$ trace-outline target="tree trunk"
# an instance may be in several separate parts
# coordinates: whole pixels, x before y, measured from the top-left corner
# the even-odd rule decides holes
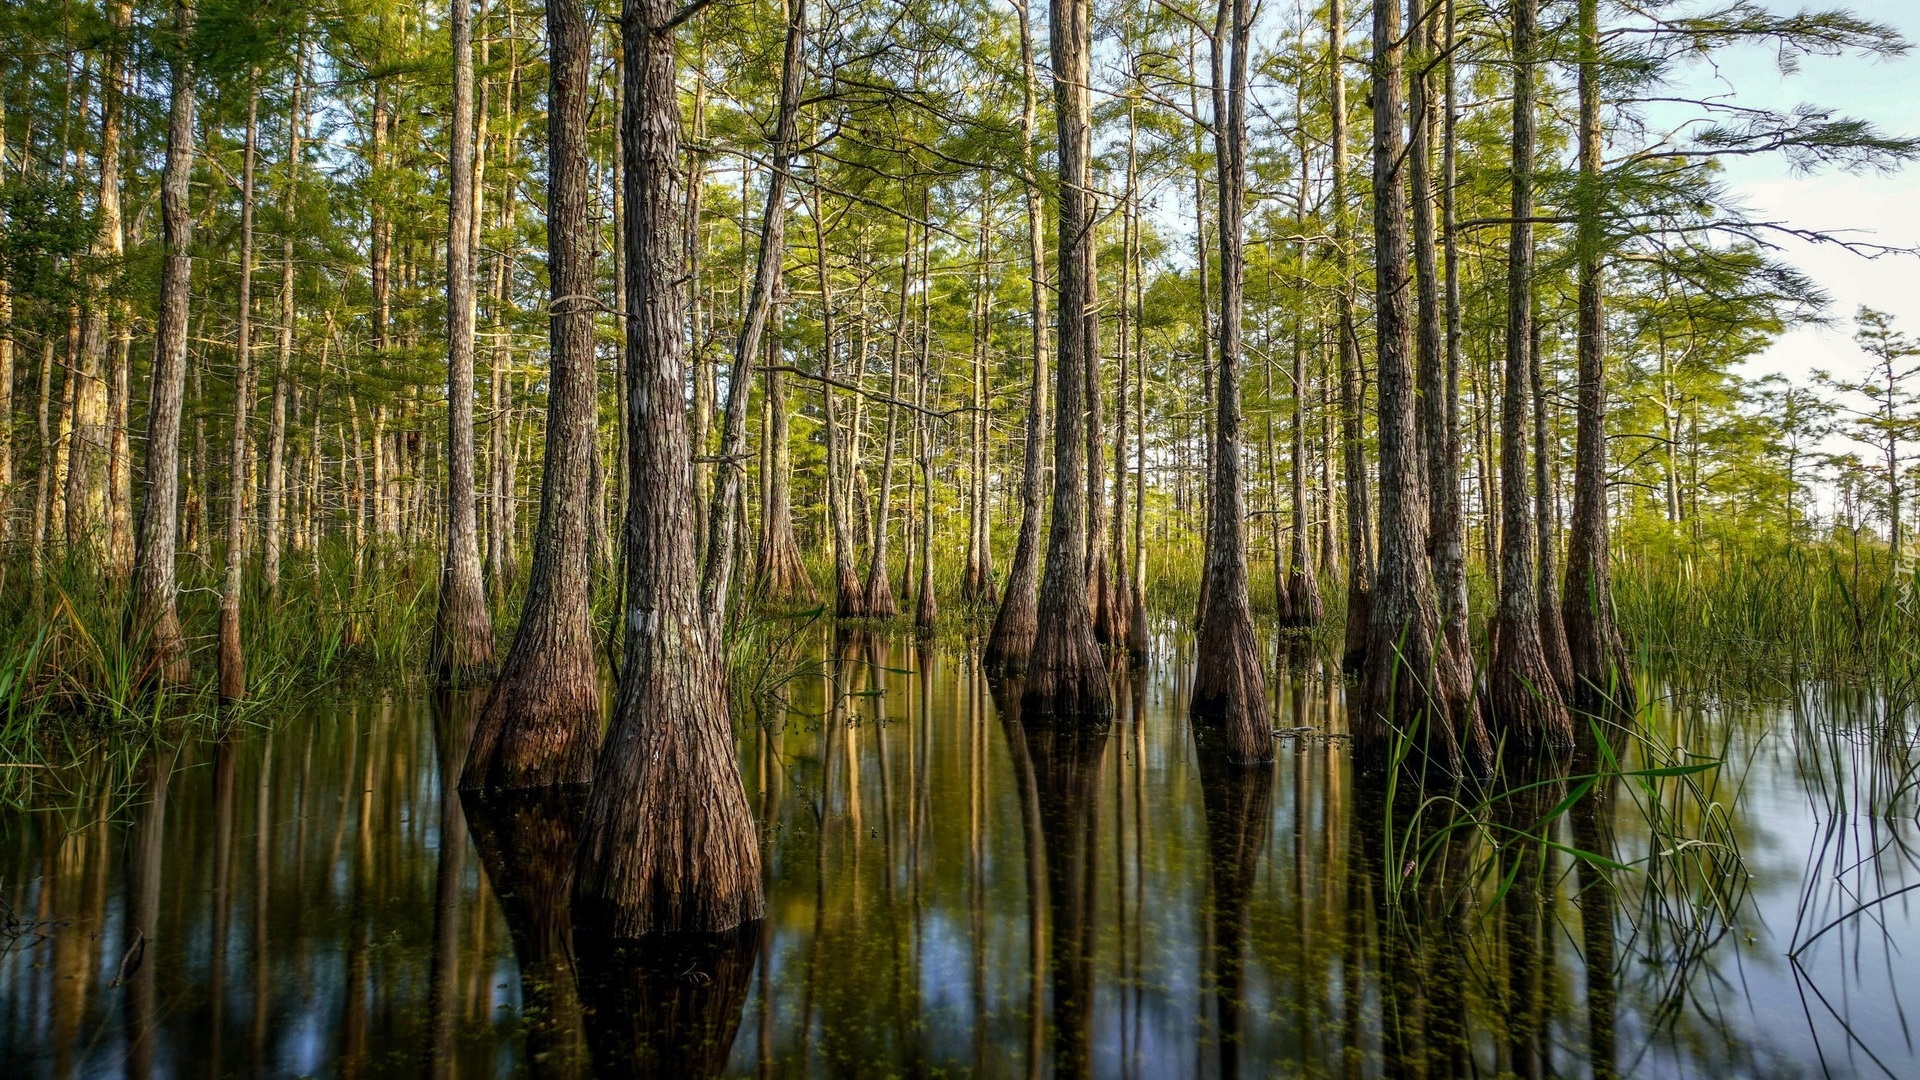
[[[1374,6],[1372,77],[1376,356],[1380,474],[1380,553],[1367,629],[1359,711],[1353,723],[1357,752],[1385,759],[1397,738],[1412,738],[1422,751],[1421,761],[1456,773],[1484,751],[1484,739],[1473,715],[1455,716],[1454,707],[1465,698],[1466,687],[1453,684],[1463,670],[1448,660],[1440,631],[1428,547],[1429,512],[1423,488],[1422,446],[1419,440],[1409,266],[1408,203],[1402,123],[1403,41],[1399,5],[1389,2]]]
[[[1444,281],[1445,357],[1443,414],[1446,418],[1440,468],[1435,477],[1431,543],[1442,627],[1450,650],[1464,664],[1471,665],[1464,527],[1460,489],[1463,454],[1460,398],[1461,310],[1455,197],[1457,174],[1457,158],[1455,129],[1456,85],[1454,58],[1456,35],[1454,0],[1444,0],[1444,33],[1439,43],[1446,71],[1442,123],[1441,233],[1445,257]],[[1424,39],[1429,57],[1434,55],[1435,36],[1430,22]]]
[[[1190,708],[1195,724],[1218,733],[1227,756],[1237,764],[1271,761],[1273,744],[1262,661],[1253,628],[1248,594],[1239,381],[1241,368],[1245,259],[1243,238],[1246,183],[1246,103],[1251,17],[1248,0],[1220,0],[1213,42],[1215,69],[1227,68],[1229,83],[1214,85],[1214,103],[1221,294],[1214,403],[1217,435],[1210,480],[1212,512],[1204,568],[1207,600],[1197,622],[1196,665]]]
[[[933,635],[937,614],[933,565],[933,516],[931,492],[932,476],[932,441],[929,429],[930,419],[925,412],[930,377],[929,348],[931,327],[923,337],[916,383],[916,403],[920,408],[913,417],[915,446],[920,478],[922,535],[919,546],[918,569],[919,575],[914,622],[916,637],[924,643]],[[920,667],[924,674],[928,669],[924,661]]]
[[[280,202],[283,226],[277,354],[271,410],[263,530],[263,572],[271,601],[277,603],[279,595],[286,494],[286,467],[288,408],[296,313],[293,215],[302,151],[302,139],[306,118],[302,107],[306,56],[304,46],[296,46],[296,62],[289,118],[289,138],[285,180]]]
[[[118,0],[108,4],[109,30],[107,53],[102,72],[97,219],[86,277],[87,306],[78,365],[68,368],[73,384],[73,407],[66,482],[66,528],[71,557],[80,554],[110,564],[108,487],[111,479],[112,432],[110,428],[108,369],[113,324],[122,305],[111,298],[110,271],[116,270],[124,251],[121,197],[121,135],[127,75],[125,38],[131,23],[131,4]]]
[[[1046,268],[1042,197],[1033,174],[1036,164],[1032,143],[1037,120],[1037,85],[1030,8],[1025,0],[1017,0],[1023,64],[1023,109],[1020,125],[1022,144],[1023,191],[1028,233],[1032,378],[1026,421],[1021,494],[1022,517],[1006,588],[983,654],[983,666],[991,673],[1016,678],[1024,675],[1037,630],[1037,603],[1042,490],[1045,482],[1045,454],[1048,437]]]
[[[245,696],[245,664],[240,615],[249,481],[247,466],[251,441],[247,425],[252,393],[252,285],[259,93],[257,75],[251,75],[242,164],[238,291],[235,348],[235,367],[224,566],[218,625],[218,691],[222,702],[237,702]]]
[[[1435,665],[1447,669],[1438,680],[1438,688],[1452,695],[1441,703],[1447,716],[1469,717],[1474,675],[1466,624],[1449,619],[1454,613],[1446,599],[1450,584],[1442,574],[1442,550],[1453,541],[1447,533],[1459,483],[1454,443],[1457,420],[1448,405],[1446,363],[1446,330],[1443,320],[1444,283],[1439,272],[1432,170],[1438,106],[1433,90],[1433,71],[1439,60],[1437,20],[1440,11],[1425,0],[1407,0],[1409,39],[1413,50],[1410,62],[1410,132],[1409,169],[1413,260],[1416,277],[1416,326],[1418,401],[1416,424],[1421,436],[1422,485],[1427,492],[1427,537],[1432,587],[1438,591],[1436,607],[1440,622]]]
[[[1344,0],[1331,0],[1328,11],[1332,126],[1332,206],[1336,270],[1337,348],[1339,359],[1341,434],[1346,504],[1347,604],[1343,669],[1351,673],[1362,671],[1368,639],[1375,564],[1362,419],[1364,384],[1353,302],[1349,251],[1352,246],[1347,187],[1348,153],[1343,49],[1345,23]],[[1395,0],[1378,0],[1378,6],[1390,6]]]
[[[1108,674],[1088,609],[1087,525],[1085,508],[1087,375],[1095,345],[1092,308],[1093,234],[1090,159],[1090,0],[1051,0],[1050,28],[1060,183],[1056,230],[1060,305],[1054,422],[1054,468],[1048,552],[1039,594],[1036,631],[1021,706],[1027,717],[1073,719],[1104,725],[1112,711]]]
[[[725,623],[739,524],[734,508],[739,501],[745,472],[747,408],[769,314],[778,293],[784,267],[786,210],[789,172],[798,140],[798,113],[805,72],[806,0],[787,0],[787,22],[778,112],[773,140],[772,160],[755,273],[735,350],[724,416],[719,466],[710,508],[701,596],[711,634],[717,641]]]
[[[172,85],[161,199],[165,252],[161,281],[147,428],[146,468],[137,537],[131,631],[146,635],[147,677],[156,677],[164,684],[183,685],[190,679],[190,664],[177,613],[175,559],[179,525],[179,452],[187,360],[188,313],[193,217],[190,202],[190,183],[194,154],[195,71],[186,43],[191,37],[196,13],[193,0],[178,0],[175,9],[175,30],[180,50],[170,58]]]
[[[4,269],[0,269],[0,544],[13,539],[11,511],[14,498],[14,384],[17,346],[13,319],[13,304],[11,282]],[[0,95],[0,163],[6,159],[6,132],[7,118],[4,95]],[[0,231],[7,226],[7,213],[0,208]]]
[[[450,23],[453,59],[447,283],[449,430],[445,561],[440,577],[439,603],[432,642],[430,673],[441,685],[463,685],[485,678],[495,661],[495,643],[480,565],[474,469],[475,454],[473,404],[475,285],[473,261],[474,165],[473,63],[470,0],[452,0]]]
[[[814,242],[821,305],[823,438],[825,442],[827,514],[832,535],[835,582],[835,618],[859,618],[865,610],[864,591],[854,569],[852,536],[848,516],[848,489],[842,479],[846,470],[844,446],[839,430],[834,384],[836,339],[833,294],[824,239],[825,225],[822,214],[823,199],[817,185],[813,191]]]
[[[1611,598],[1607,485],[1605,287],[1605,257],[1601,199],[1603,133],[1600,118],[1598,0],[1580,0],[1578,15],[1579,53],[1579,179],[1575,247],[1578,264],[1578,391],[1574,491],[1563,615],[1575,685],[1575,704],[1590,711],[1608,707],[1631,713],[1636,697]]]
[[[621,33],[626,60],[623,123],[626,173],[628,372],[631,413],[628,467],[633,487],[626,526],[625,654],[616,710],[589,798],[573,893],[576,921],[623,940],[664,932],[719,932],[762,917],[763,903],[757,832],[738,773],[722,657],[702,615],[694,533],[695,501],[686,430],[684,336],[685,294],[678,105],[672,0],[626,0]]]
[[[981,174],[981,203],[971,319],[972,334],[971,369],[968,517],[969,531],[966,562],[961,585],[962,600],[969,605],[991,605],[997,601],[992,565],[988,471],[988,368],[993,295],[990,270],[992,226],[991,184],[986,173]],[[924,422],[916,419],[916,438],[924,440]]]
[[[1139,315],[1132,306],[1135,268],[1135,235],[1138,213],[1137,201],[1138,129],[1135,98],[1129,94],[1127,161],[1120,207],[1122,232],[1116,335],[1117,366],[1114,455],[1114,505],[1111,534],[1112,585],[1110,615],[1114,633],[1113,646],[1126,649],[1131,659],[1137,662],[1141,657],[1133,651],[1132,623],[1135,611],[1134,576],[1129,554],[1128,535],[1131,525],[1128,512],[1129,382],[1136,377],[1133,368],[1145,360],[1139,352],[1131,350],[1131,335]]]
[[[1490,713],[1509,739],[1519,745],[1571,746],[1572,722],[1561,702],[1542,646],[1535,579],[1533,510],[1528,497],[1527,453],[1534,296],[1533,173],[1535,149],[1535,75],[1537,32],[1537,0],[1516,0],[1513,9],[1514,111],[1512,147],[1512,186],[1508,265],[1508,310],[1501,420],[1501,492],[1502,522],[1499,601],[1492,628],[1492,651],[1488,684]]]
[[[777,337],[769,341],[766,356],[768,370],[765,379],[766,422],[763,436],[766,472],[761,519],[762,523],[755,573],[755,592],[761,599],[780,603],[814,599],[815,593],[793,531],[791,498],[792,466],[790,441],[790,419]]]
[[[1322,601],[1308,550],[1307,470],[1305,425],[1306,377],[1306,312],[1295,311],[1292,337],[1291,378],[1293,404],[1291,422],[1290,470],[1291,533],[1284,580],[1276,582],[1277,601],[1283,601],[1281,625],[1307,629],[1318,625],[1323,617]],[[1306,217],[1308,204],[1309,150],[1302,121],[1299,148],[1301,169],[1295,221],[1296,230],[1301,236],[1296,255],[1296,286],[1301,296],[1307,295],[1309,254]]]
[[[870,561],[865,590],[865,617],[889,620],[898,613],[891,583],[888,555],[893,477],[896,454],[901,367],[907,361],[904,354],[911,289],[910,277],[914,247],[911,227],[909,225],[902,254],[899,310],[892,341],[884,448],[879,482],[880,488],[871,531]]]
[[[1534,482],[1534,504],[1539,566],[1536,576],[1537,606],[1543,650],[1562,700],[1572,700],[1573,674],[1561,613],[1556,557],[1558,514],[1554,485],[1554,457],[1541,359],[1541,326],[1537,316],[1533,324],[1529,363],[1530,388],[1533,396]]]
[[[530,788],[584,784],[592,780],[600,734],[600,695],[591,612],[590,518],[594,511],[591,482],[597,452],[597,377],[594,349],[595,290],[593,226],[588,191],[588,93],[592,72],[591,34],[582,0],[547,0],[549,52],[547,233],[550,299],[550,372],[540,514],[526,599],[516,633],[497,680],[480,711],[460,783],[466,790]]]

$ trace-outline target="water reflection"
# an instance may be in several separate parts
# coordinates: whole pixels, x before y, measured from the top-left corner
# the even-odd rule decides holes
[[[338,704],[214,741],[114,750],[46,779],[32,811],[0,814],[0,1055],[9,1076],[867,1076],[1875,1076],[1920,1074],[1901,1016],[1920,975],[1902,960],[1919,898],[1914,737],[1873,695],[1807,694],[1780,710],[1668,704],[1643,719],[1662,739],[1730,763],[1698,774],[1593,781],[1602,748],[1551,766],[1514,765],[1498,787],[1444,791],[1356,776],[1348,766],[1339,676],[1297,642],[1275,649],[1276,762],[1235,767],[1187,726],[1179,639],[1160,641],[1170,668],[1115,675],[1116,722],[1099,735],[1021,721],[967,651],[849,633],[821,647],[823,677],[795,682],[789,708],[742,724],[739,760],[762,831],[769,917],[731,936],[620,948],[574,939],[566,909],[579,795],[464,802],[449,783],[470,730],[473,703],[457,697]],[[1722,853],[1736,843],[1745,860],[1733,882]]]

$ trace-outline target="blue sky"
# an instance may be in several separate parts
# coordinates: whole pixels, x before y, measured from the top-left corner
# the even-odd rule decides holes
[[[1695,95],[1731,93],[1740,104],[1784,108],[1807,102],[1873,121],[1891,133],[1920,134],[1920,0],[1812,0],[1807,4],[1770,0],[1774,10],[1844,6],[1862,16],[1897,28],[1916,48],[1905,57],[1870,61],[1855,57],[1805,58],[1796,74],[1781,76],[1773,50],[1755,47],[1724,50],[1689,70],[1685,89]],[[1796,176],[1783,160],[1767,158],[1729,161],[1725,176],[1757,216],[1805,228],[1858,230],[1859,238],[1890,246],[1920,248],[1920,163],[1892,175],[1849,175],[1838,171]],[[1833,326],[1795,328],[1747,366],[1749,375],[1780,373],[1802,382],[1814,368],[1849,374],[1864,369],[1864,362],[1851,340],[1853,312],[1862,304],[1892,313],[1912,337],[1920,338],[1920,257],[1891,255],[1870,261],[1837,249],[1793,242],[1779,254],[1816,280],[1830,294]]]

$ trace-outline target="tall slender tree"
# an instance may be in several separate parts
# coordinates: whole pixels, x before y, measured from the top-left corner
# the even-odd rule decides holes
[[[1376,355],[1380,473],[1380,553],[1368,617],[1359,713],[1354,719],[1355,740],[1364,753],[1377,754],[1404,732],[1441,768],[1462,769],[1477,748],[1475,717],[1453,715],[1453,703],[1464,699],[1465,689],[1448,684],[1461,670],[1445,658],[1428,548],[1429,511],[1423,488],[1422,446],[1419,436],[1409,261],[1409,214],[1403,96],[1405,44],[1398,3],[1386,2],[1374,6],[1372,70]]]
[[[1049,435],[1046,276],[1042,198],[1037,182],[1033,141],[1037,122],[1037,78],[1030,8],[1026,0],[1016,0],[1020,31],[1023,72],[1023,103],[1020,123],[1023,200],[1026,212],[1029,271],[1029,315],[1031,330],[1031,382],[1026,419],[1021,494],[1021,521],[1007,583],[982,657],[987,671],[1016,677],[1024,675],[1037,630],[1037,605],[1040,562],[1040,535],[1047,441]]]
[[[259,91],[257,70],[250,74],[241,174],[241,210],[235,346],[234,402],[232,412],[224,570],[221,588],[218,630],[218,690],[221,701],[234,702],[246,696],[245,657],[241,631],[241,609],[250,480],[247,466],[252,452],[248,418],[252,388],[252,282],[254,257],[255,187],[258,140]]]
[[[1538,0],[1516,0],[1512,7],[1513,104],[1510,217],[1507,274],[1507,321],[1500,432],[1501,512],[1499,599],[1493,625],[1488,690],[1490,711],[1506,737],[1523,745],[1571,746],[1573,729],[1541,642],[1527,451],[1532,384],[1535,255],[1533,230],[1538,29]]]
[[[718,932],[761,917],[763,900],[757,832],[736,764],[729,704],[718,644],[705,630],[694,536],[695,499],[685,416],[685,249],[673,0],[626,0],[621,24],[624,70],[625,227],[630,499],[626,527],[625,650],[616,709],[588,802],[573,892],[575,916],[617,938],[638,938],[661,932]]]
[[[592,779],[599,744],[600,693],[591,614],[590,519],[593,508],[591,477],[597,428],[593,230],[589,198],[589,93],[592,81],[591,33],[583,0],[547,0],[546,13],[549,46],[548,151],[549,388],[540,510],[525,606],[501,672],[478,715],[460,783],[467,790],[527,788],[585,784]]]
[[[1039,592],[1036,631],[1022,695],[1023,715],[1105,723],[1112,713],[1111,694],[1104,658],[1094,634],[1088,600],[1088,548],[1085,498],[1087,421],[1086,381],[1098,345],[1092,308],[1094,225],[1091,183],[1090,0],[1051,0],[1050,31],[1060,181],[1056,220],[1057,279],[1060,308],[1055,383],[1053,488],[1047,558]]]
[[[787,0],[786,32],[770,172],[755,272],[735,348],[723,421],[720,466],[709,511],[702,591],[711,634],[718,635],[724,628],[729,590],[738,544],[738,507],[745,471],[748,401],[769,317],[778,295],[785,259],[785,231],[789,177],[798,142],[798,115],[805,73],[804,48],[807,33],[805,0]]]
[[[1347,575],[1346,630],[1342,667],[1349,672],[1360,671],[1368,641],[1375,563],[1372,519],[1363,433],[1362,412],[1365,386],[1352,293],[1351,254],[1353,243],[1348,188],[1348,125],[1344,63],[1345,11],[1344,0],[1330,0],[1327,13],[1331,124],[1331,212],[1336,275],[1336,347],[1339,375],[1340,432],[1345,499]],[[1375,7],[1391,6],[1395,0],[1377,0]]]
[[[193,227],[190,183],[194,156],[195,72],[192,41],[197,11],[193,0],[178,0],[174,12],[173,39],[168,45],[171,85],[166,154],[161,186],[161,211],[165,244],[148,413],[144,486],[137,536],[133,597],[130,609],[135,633],[145,633],[149,674],[165,684],[186,684],[192,671],[177,611],[176,553],[179,535],[179,452],[186,377]]]
[[[473,413],[475,288],[474,257],[475,181],[472,21],[471,0],[452,0],[449,24],[453,61],[449,162],[449,204],[446,277],[448,353],[448,458],[444,561],[439,584],[439,598],[429,668],[436,681],[446,685],[466,684],[487,676],[495,661],[495,644],[480,564],[476,492],[474,482],[475,446]]]
[[[1627,712],[1634,708],[1635,696],[1612,604],[1609,543],[1605,278],[1600,67],[1602,62],[1597,0],[1580,0],[1575,21],[1578,38],[1578,184],[1576,188],[1575,252],[1578,280],[1578,382],[1573,507],[1569,530],[1563,616],[1575,685],[1575,704],[1590,710],[1609,705]]]
[[[1219,729],[1228,755],[1237,762],[1270,761],[1273,749],[1263,667],[1253,627],[1248,593],[1239,381],[1242,367],[1245,273],[1244,221],[1247,179],[1246,106],[1251,20],[1248,0],[1219,0],[1213,43],[1216,70],[1225,69],[1228,81],[1213,88],[1221,300],[1213,397],[1217,433],[1210,480],[1212,513],[1204,566],[1207,601],[1197,621],[1197,659],[1190,708],[1196,722]]]

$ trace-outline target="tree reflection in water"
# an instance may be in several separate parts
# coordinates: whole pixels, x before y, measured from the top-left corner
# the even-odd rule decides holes
[[[12,920],[0,944],[0,1059],[8,1076],[580,1075],[1309,1077],[1920,1075],[1899,1011],[1920,980],[1895,947],[1916,926],[1902,891],[1920,883],[1908,736],[1874,702],[1808,694],[1792,715],[1657,703],[1612,746],[1628,775],[1594,783],[1607,758],[1596,743],[1566,762],[1509,761],[1495,781],[1458,788],[1405,776],[1394,786],[1353,772],[1343,743],[1344,689],[1338,674],[1298,638],[1275,650],[1276,761],[1269,769],[1231,767],[1187,725],[1178,635],[1149,672],[1115,674],[1115,722],[1101,732],[1023,723],[984,677],[968,642],[922,644],[851,632],[822,650],[784,707],[741,711],[740,762],[762,830],[769,918],[726,939],[613,946],[574,939],[566,907],[578,795],[463,802],[443,780],[466,734],[467,702],[419,697],[342,703],[214,740],[115,745],[43,778],[30,810],[0,812],[0,898]],[[1630,774],[1701,756],[1730,758],[1726,777]],[[1736,835],[1745,858],[1735,890],[1721,887],[1725,853],[1687,838]],[[1650,758],[1633,740],[1656,737],[1697,757]]]

